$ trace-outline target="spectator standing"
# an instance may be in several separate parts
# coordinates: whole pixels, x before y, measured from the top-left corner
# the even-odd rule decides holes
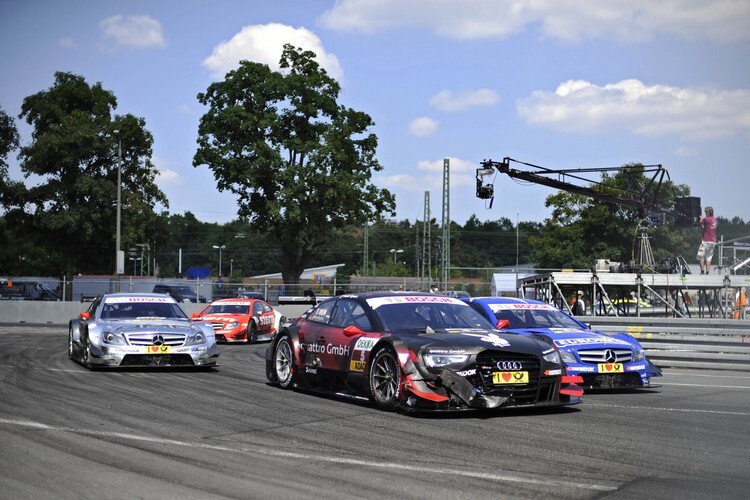
[[[741,287],[736,293],[736,308],[734,316],[735,319],[745,319],[745,314],[747,303],[746,291],[746,287]]]
[[[582,290],[578,290],[576,295],[573,299],[572,304],[572,311],[574,315],[578,316],[582,316],[586,314],[586,306],[584,297],[584,293]]]
[[[709,206],[705,208],[705,216],[699,217],[699,222],[702,227],[702,231],[701,242],[698,251],[697,258],[700,266],[701,274],[709,274],[711,269],[711,262],[717,241],[717,229],[718,223],[714,216],[714,212],[713,207]]]

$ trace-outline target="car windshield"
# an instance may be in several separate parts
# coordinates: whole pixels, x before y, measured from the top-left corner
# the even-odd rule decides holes
[[[546,304],[489,304],[495,315],[498,320],[507,320],[511,323],[508,328],[514,329],[527,328],[567,328],[582,329],[581,325],[569,316],[553,306]]]
[[[465,303],[458,300],[441,296],[419,296],[407,297],[385,297],[370,299],[368,301],[375,311],[385,330],[390,332],[407,330],[426,331],[428,327],[434,331],[450,329],[493,329],[492,325],[482,316]]]
[[[222,304],[213,304],[208,307],[202,314],[225,314],[248,315],[250,310],[250,306],[246,304],[233,304],[226,303]]]
[[[151,301],[147,302],[127,301],[117,300],[119,301],[106,301],[101,312],[101,320],[117,320],[149,318],[170,319],[187,319],[186,315],[179,305],[173,302],[163,302]]]

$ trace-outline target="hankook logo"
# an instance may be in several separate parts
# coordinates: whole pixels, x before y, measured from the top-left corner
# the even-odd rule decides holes
[[[616,362],[617,358],[616,353],[612,350],[611,349],[607,349],[604,354],[604,358],[605,362],[610,363]]]
[[[495,366],[500,370],[507,371],[518,370],[522,370],[523,366],[522,362],[518,361],[498,361]]]

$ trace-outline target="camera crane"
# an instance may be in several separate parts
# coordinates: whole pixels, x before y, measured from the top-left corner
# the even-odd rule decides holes
[[[641,221],[648,221],[651,226],[664,223],[666,215],[674,216],[678,225],[688,225],[692,219],[700,214],[700,200],[695,198],[680,198],[674,197],[676,210],[665,210],[660,205],[665,181],[671,180],[668,172],[661,164],[653,165],[627,165],[619,167],[560,169],[551,169],[505,157],[502,161],[484,160],[476,171],[476,196],[481,199],[490,200],[490,208],[494,199],[494,185],[484,180],[498,172],[520,180],[636,209]],[[639,224],[639,236],[638,263],[643,267],[653,268],[655,264],[646,229]],[[586,174],[613,172],[622,173],[626,182],[626,188],[620,188],[605,184],[600,181],[587,178]],[[531,170],[511,169],[511,163],[526,166]],[[644,183],[644,174],[650,174],[650,178]],[[697,214],[694,201],[688,206],[692,200],[697,200]]]

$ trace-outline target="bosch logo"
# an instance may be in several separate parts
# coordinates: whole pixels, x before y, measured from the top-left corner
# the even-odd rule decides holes
[[[607,349],[604,354],[604,358],[605,362],[610,363],[616,362],[617,358],[616,353],[612,350],[611,349]]]
[[[522,362],[518,361],[498,361],[495,366],[500,370],[505,371],[509,371],[522,370],[523,366]]]

